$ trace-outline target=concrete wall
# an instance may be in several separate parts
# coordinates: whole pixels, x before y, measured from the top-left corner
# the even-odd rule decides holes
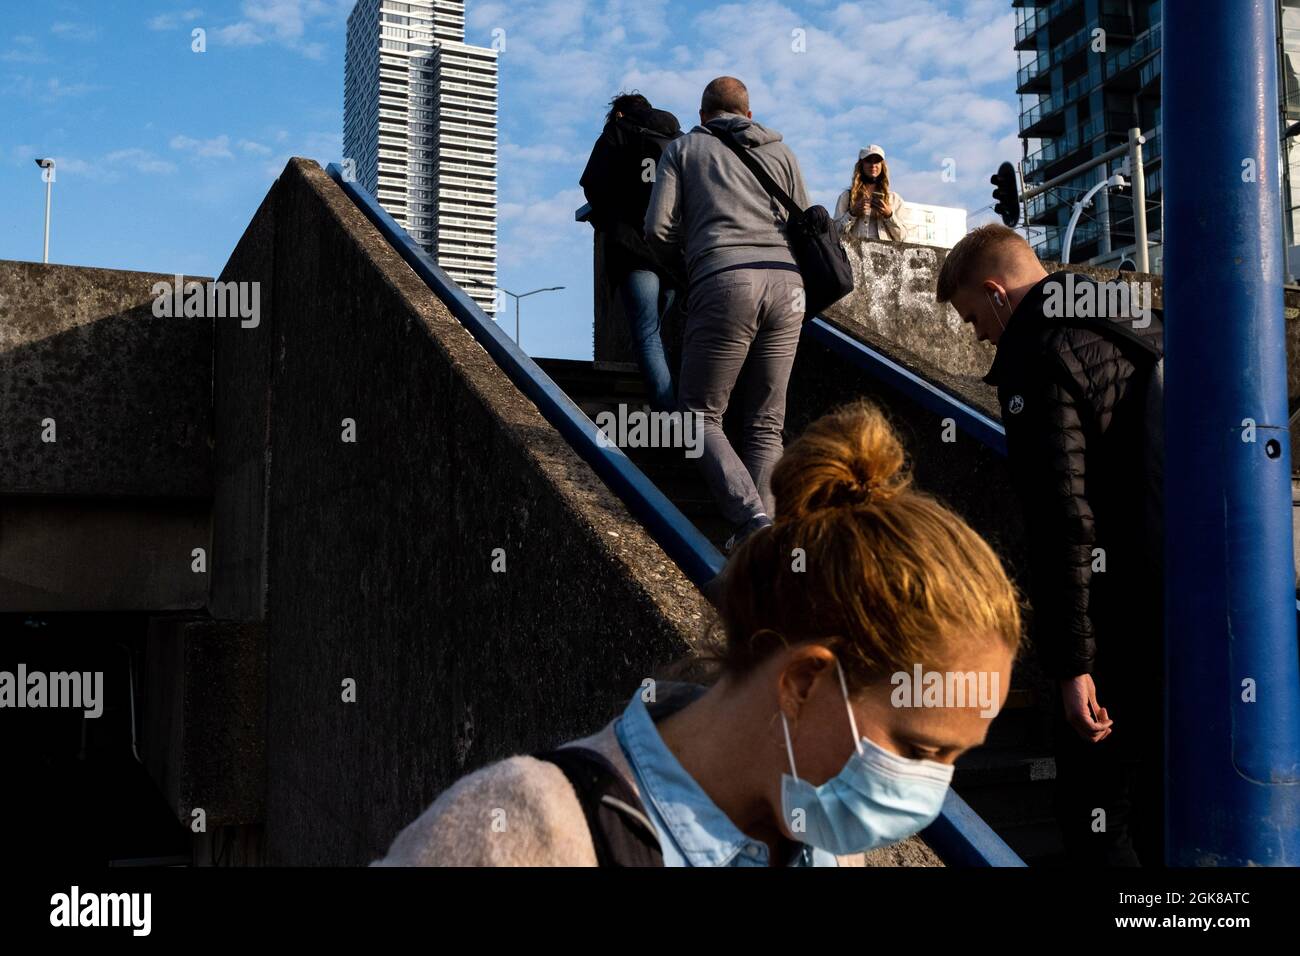
[[[227,278],[273,275],[272,303],[259,326],[219,340],[216,524],[222,566],[247,576],[232,603],[253,612],[263,553],[268,635],[266,860],[275,863],[365,863],[383,852],[394,835],[455,778],[485,762],[589,732],[610,717],[645,676],[690,650],[702,632],[704,602],[676,568],[315,163],[293,160],[233,254]],[[254,511],[238,506],[249,469],[263,469],[269,483],[264,553]],[[269,456],[259,462],[254,449],[269,425]],[[342,442],[343,418],[355,421],[356,443]],[[506,573],[491,571],[495,548],[504,549]],[[347,681],[355,681],[356,703],[343,701]]]
[[[270,189],[220,276],[221,281],[259,282],[261,322],[255,328],[238,323],[222,323],[215,328],[213,364],[214,482],[212,580],[208,604],[214,617],[241,622],[263,621],[266,610],[267,465],[270,453],[270,390],[273,334],[275,242],[276,232],[275,203],[278,189]]]
[[[141,756],[174,815],[189,828],[195,820],[193,810],[201,808],[206,829],[257,824],[263,819],[266,772],[265,684],[266,648],[261,626],[199,619],[155,618],[149,622],[145,655],[144,696],[150,705],[144,710]]]
[[[155,318],[152,313],[152,284],[174,277],[156,274],[0,261],[0,462],[0,494],[152,495],[202,497],[211,493],[209,431],[211,320],[190,318]],[[42,420],[55,419],[57,442],[42,442]]]
[[[153,611],[198,609],[205,605],[210,574],[194,571],[193,549],[209,550],[209,502],[199,499],[94,498],[78,496],[0,496],[0,611],[33,612],[112,611]]]
[[[205,604],[209,575],[192,571],[193,549],[210,547],[207,498],[211,492],[211,320],[154,317],[152,285],[175,278],[167,275],[4,261],[0,263],[0,611],[47,612],[196,609]]]

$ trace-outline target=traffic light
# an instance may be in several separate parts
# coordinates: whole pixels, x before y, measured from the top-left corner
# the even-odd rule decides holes
[[[1015,168],[1010,162],[1003,162],[990,181],[996,188],[992,194],[995,201],[994,211],[1000,215],[1005,225],[1009,227],[1015,227],[1019,221],[1020,207]]]

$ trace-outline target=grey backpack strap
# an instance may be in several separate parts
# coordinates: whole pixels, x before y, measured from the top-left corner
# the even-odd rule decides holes
[[[533,754],[534,758],[554,763],[563,771],[573,787],[583,809],[591,835],[599,867],[663,867],[663,859],[657,833],[632,787],[605,757],[594,750],[578,747],[561,747],[553,750]]]

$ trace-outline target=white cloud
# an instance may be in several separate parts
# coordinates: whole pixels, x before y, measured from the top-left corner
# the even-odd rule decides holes
[[[103,173],[102,166],[73,157],[55,156],[55,177],[66,174],[83,175],[93,179],[102,178]]]
[[[243,0],[240,6],[241,19],[217,29],[213,35],[218,42],[234,46],[253,46],[268,43],[277,43],[312,59],[323,59],[326,48],[323,43],[306,39],[308,31],[318,23],[325,25],[336,24],[346,19],[354,4],[353,0]]]
[[[47,62],[49,58],[41,51],[34,37],[27,35],[17,35],[12,38],[13,48],[0,53],[0,62],[15,63],[29,63],[33,64]]]
[[[500,155],[504,157],[530,164],[576,164],[585,166],[588,154],[584,151],[571,150],[554,143],[542,143],[524,146],[508,141],[500,144]]]
[[[574,221],[574,211],[586,201],[581,188],[565,188],[552,195],[525,202],[506,202],[498,204],[499,261],[513,268],[530,260],[563,260],[572,257],[575,249],[583,249],[586,242],[589,248],[591,228],[588,224]]]
[[[246,153],[262,155],[268,155],[272,152],[271,148],[256,142],[242,139],[237,143],[238,147]]]
[[[218,29],[214,36],[222,43],[234,46],[246,46],[259,45],[266,42],[266,38],[258,30],[254,25],[245,21],[237,23]]]
[[[198,7],[186,10],[175,10],[171,13],[160,13],[159,16],[149,18],[147,25],[150,30],[174,30],[181,26],[194,22],[204,14]]]
[[[199,158],[233,158],[233,154],[230,149],[230,140],[228,135],[222,134],[215,137],[204,140],[197,139],[182,135],[176,135],[171,139],[169,144],[172,149],[188,153]]]
[[[173,30],[183,25],[193,22],[202,16],[203,10],[196,8],[180,11],[176,11],[157,15],[146,22],[150,30],[163,31]]]
[[[145,149],[133,147],[112,151],[98,158],[84,159],[80,157],[56,155],[56,179],[65,175],[100,182],[114,182],[130,175],[168,175],[176,172],[176,166]],[[31,147],[23,147],[30,152]]]
[[[50,78],[45,85],[45,91],[48,95],[56,98],[82,95],[102,89],[103,87],[94,84],[82,83],[75,83],[65,84],[57,78]]]
[[[89,41],[95,39],[98,34],[97,28],[85,23],[70,21],[60,21],[54,23],[51,28],[51,32],[61,38],[79,41]]]
[[[129,148],[111,152],[105,156],[105,162],[112,165],[126,167],[132,171],[144,174],[170,174],[176,172],[177,168],[175,164],[160,158],[148,151],[140,148]]]

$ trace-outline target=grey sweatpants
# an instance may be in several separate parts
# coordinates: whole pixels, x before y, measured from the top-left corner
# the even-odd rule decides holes
[[[771,472],[781,455],[787,386],[802,326],[802,279],[797,272],[780,269],[734,269],[707,278],[690,288],[678,390],[681,411],[698,415],[703,437],[703,452],[699,460],[706,481],[725,518],[737,527],[761,512],[775,515],[770,486]],[[742,446],[738,455],[723,431],[722,420],[734,393],[742,425]]]

